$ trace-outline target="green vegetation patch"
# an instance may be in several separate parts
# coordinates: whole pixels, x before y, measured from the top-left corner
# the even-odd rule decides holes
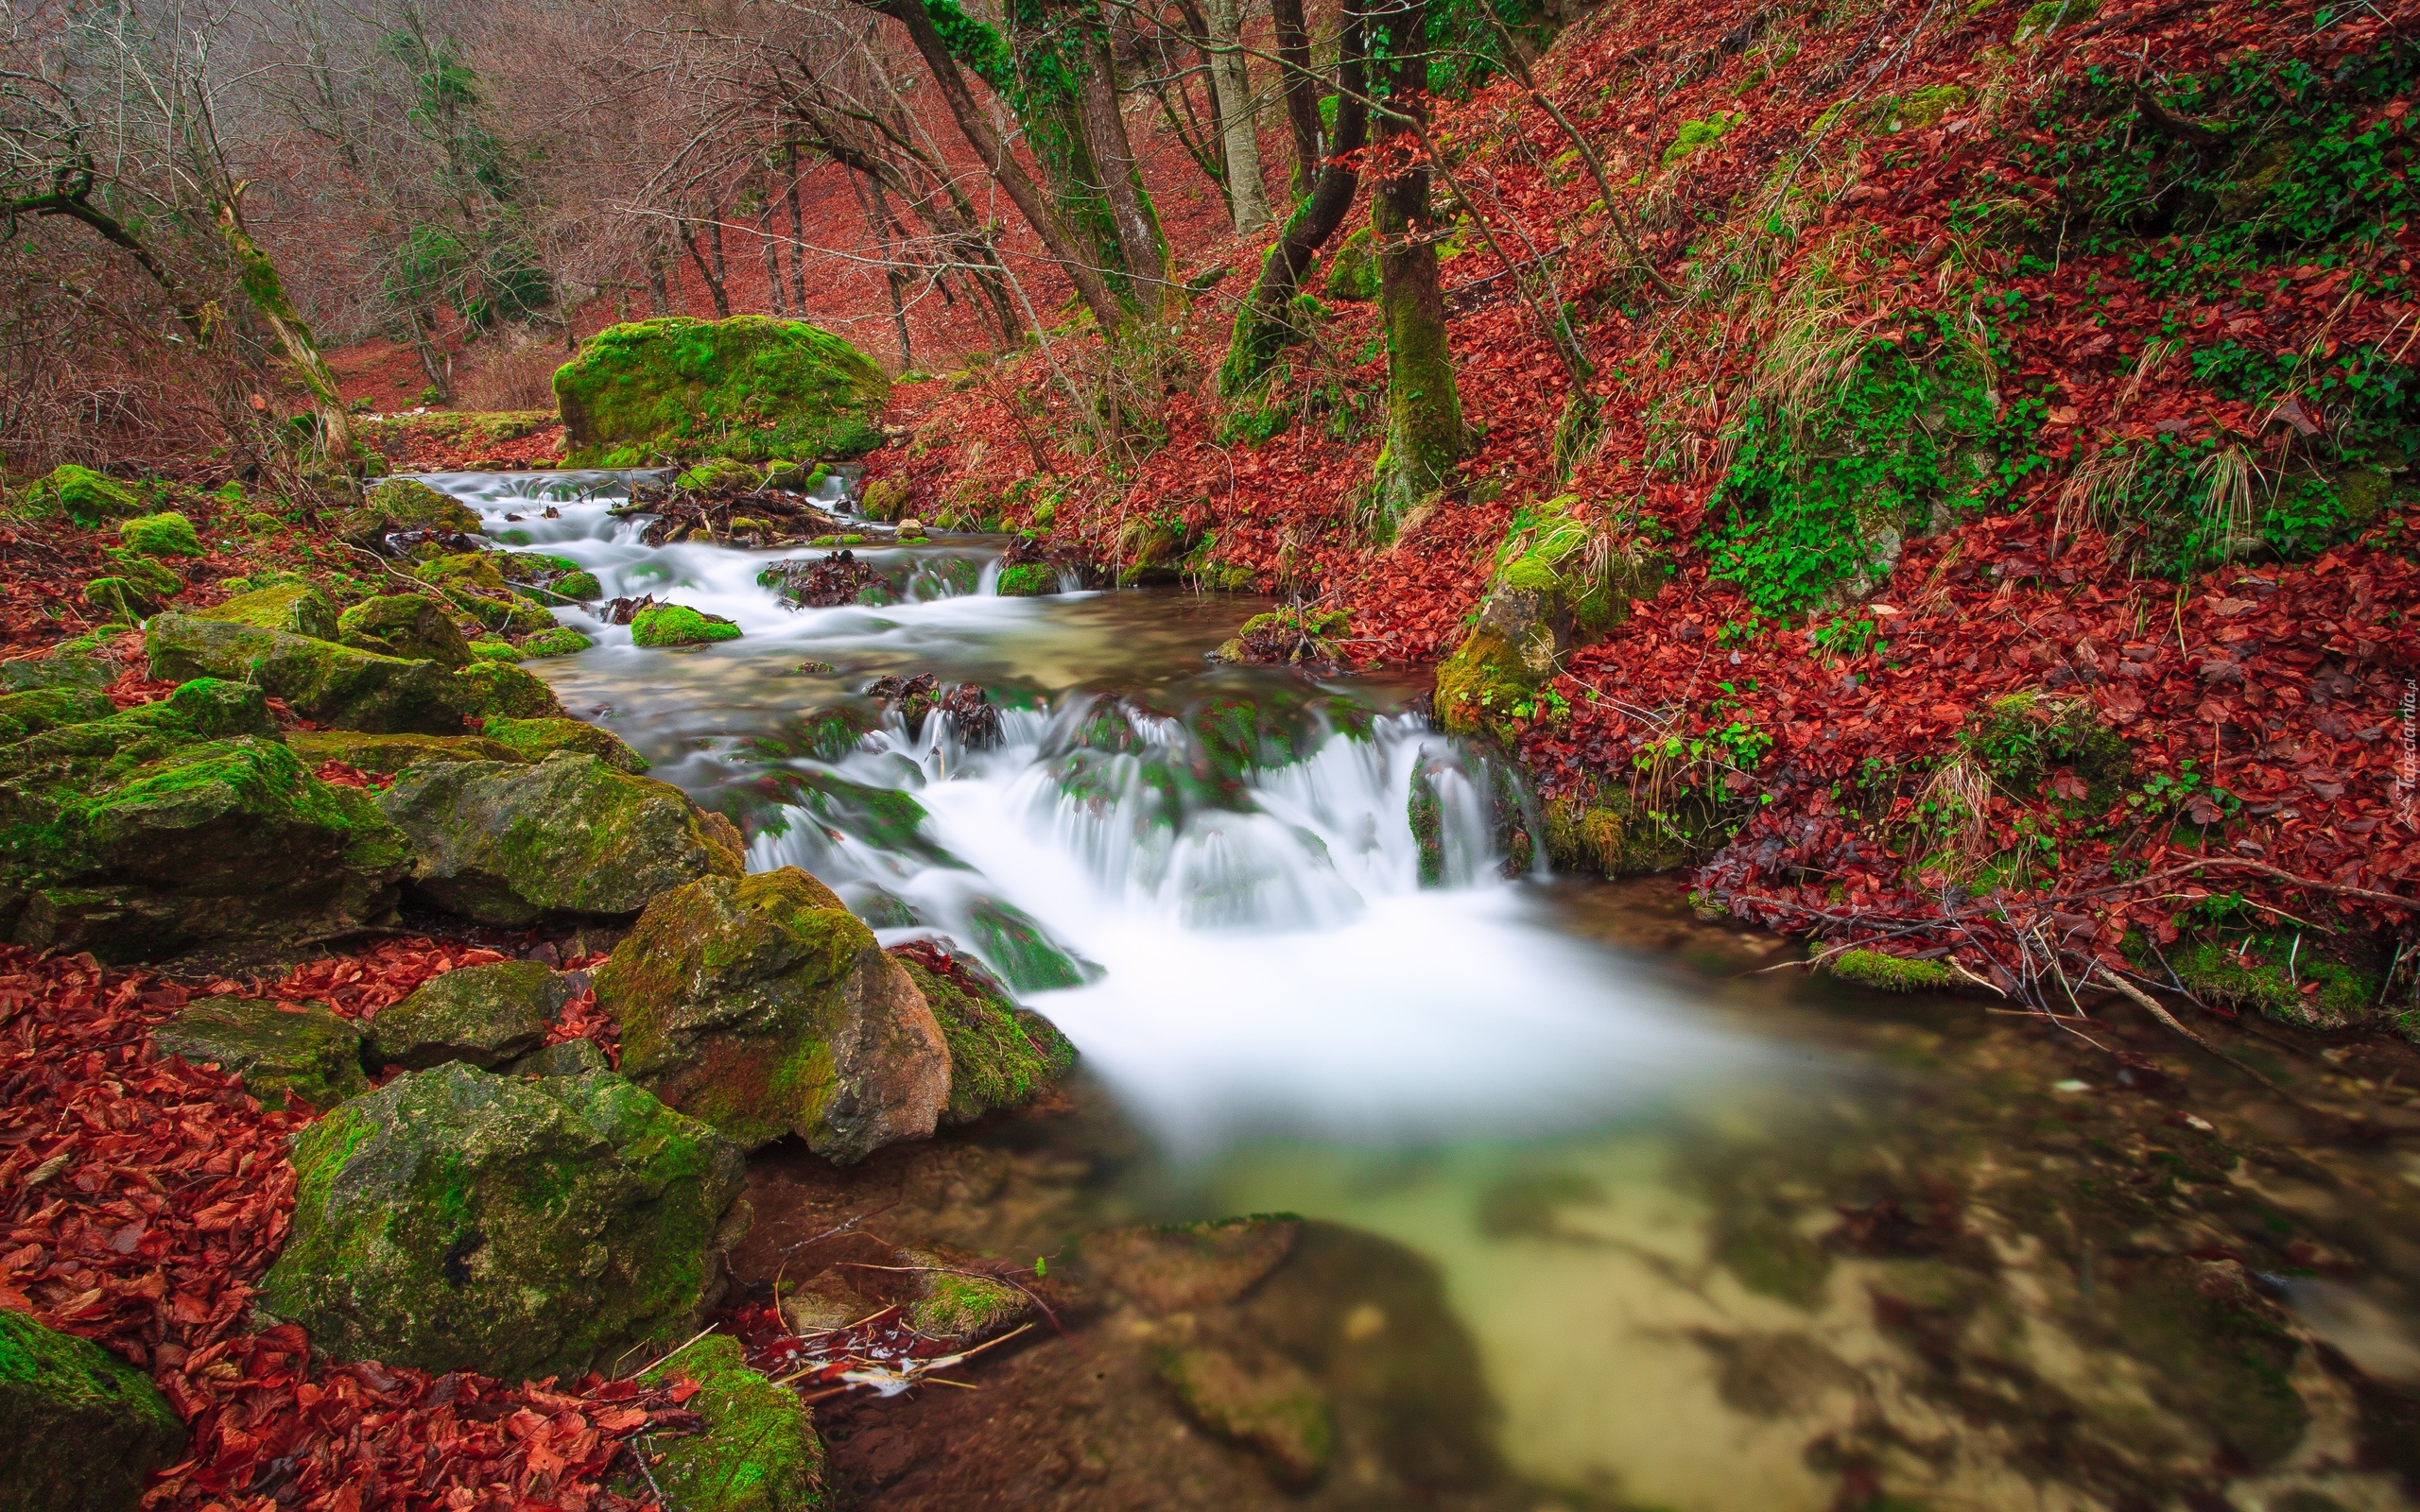
[[[151,556],[199,557],[205,552],[190,521],[182,513],[169,511],[126,520],[119,527],[120,538],[129,549]]]
[[[744,461],[804,456],[849,456],[879,445],[882,434],[874,418],[887,400],[890,384],[880,369],[841,338],[805,323],[749,316],[716,322],[676,318],[614,325],[585,340],[578,356],[556,371],[555,387],[565,428],[567,464],[575,466],[638,466],[668,457],[729,456]]]
[[[741,638],[740,627],[725,619],[711,617],[692,608],[679,605],[659,605],[641,610],[631,622],[633,644],[649,647],[667,647],[717,643]]]

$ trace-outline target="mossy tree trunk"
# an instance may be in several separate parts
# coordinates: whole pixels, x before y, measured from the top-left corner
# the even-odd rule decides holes
[[[1365,53],[1367,29],[1363,11],[1348,0],[1339,39],[1339,100],[1335,140],[1311,194],[1292,213],[1238,313],[1229,350],[1219,372],[1220,392],[1231,398],[1245,392],[1266,376],[1284,346],[1299,338],[1291,320],[1291,306],[1301,280],[1319,251],[1349,215],[1358,182],[1351,156],[1362,146],[1367,124]]]
[[[217,209],[220,234],[237,262],[241,282],[251,303],[268,323],[311,395],[326,455],[340,465],[356,462],[360,454],[347,405],[308,326],[285,292],[274,264],[244,228],[238,208],[243,185],[237,184]]]
[[[1141,178],[1118,104],[1118,88],[1106,27],[1098,15],[1078,10],[1068,18],[1076,35],[1080,112],[1087,144],[1113,222],[1132,307],[1147,318],[1155,318],[1162,306],[1168,273],[1167,245]]]
[[[1424,497],[1450,486],[1456,464],[1468,454],[1468,438],[1453,372],[1430,198],[1431,167],[1417,146],[1403,140],[1419,135],[1427,62],[1425,40],[1426,0],[1389,0],[1370,14],[1383,44],[1385,63],[1374,72],[1374,92],[1382,101],[1377,137],[1379,148],[1410,146],[1409,165],[1377,181],[1373,196],[1373,227],[1381,275],[1381,304],[1389,364],[1386,443],[1376,469],[1380,507],[1390,518],[1398,517]]]

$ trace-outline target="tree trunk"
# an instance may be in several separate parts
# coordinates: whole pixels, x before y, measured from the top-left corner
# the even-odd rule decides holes
[[[732,311],[728,296],[728,273],[726,265],[723,229],[718,209],[713,218],[708,222],[707,231],[713,270],[710,285],[717,318],[729,318]]]
[[[326,455],[340,465],[358,465],[359,452],[349,410],[306,323],[286,294],[273,263],[242,226],[235,198],[232,196],[217,208],[220,233],[236,259],[243,286],[252,305],[267,321],[311,394]]]
[[[1373,230],[1381,273],[1381,304],[1389,364],[1387,435],[1377,477],[1380,505],[1392,519],[1454,482],[1454,465],[1467,454],[1468,442],[1453,370],[1429,198],[1430,169],[1424,154],[1403,171],[1375,184],[1373,199]],[[1377,136],[1380,145],[1415,133],[1407,116],[1421,111],[1427,66],[1424,41],[1426,0],[1389,0],[1380,11],[1389,64],[1375,71],[1383,106]]]
[[[789,313],[786,306],[782,270],[777,239],[772,233],[771,227],[774,206],[769,198],[756,226],[766,272],[769,313],[778,318],[786,318]]]
[[[1105,28],[1079,11],[1068,18],[1077,32],[1083,66],[1080,70],[1080,112],[1089,152],[1100,175],[1100,186],[1111,210],[1121,258],[1128,275],[1134,307],[1145,318],[1155,318],[1163,303],[1168,270],[1165,242],[1141,182],[1118,102],[1118,92]]]
[[[644,260],[652,315],[659,318],[668,317],[672,312],[665,264],[660,246],[651,240]]]
[[[1106,336],[1113,337],[1122,324],[1122,313],[1105,280],[1085,255],[1085,249],[1000,140],[959,70],[920,0],[883,0],[878,10],[902,24],[932,74],[960,130],[981,163],[1034,229],[1049,253],[1064,270]]]
[[[1310,41],[1302,0],[1270,0],[1277,55],[1283,70],[1282,95],[1293,144],[1292,188],[1297,197],[1312,195],[1322,158],[1319,108],[1320,82],[1312,69]],[[1340,113],[1346,94],[1360,92],[1357,84],[1340,94]]]
[[[1335,143],[1310,195],[1293,211],[1237,316],[1229,351],[1219,371],[1219,392],[1233,398],[1256,385],[1269,371],[1281,349],[1299,337],[1290,318],[1290,308],[1302,276],[1351,210],[1358,180],[1351,157],[1363,146],[1367,123],[1365,67],[1367,27],[1363,13],[1348,0],[1339,41],[1339,105]]]
[[[1238,235],[1250,236],[1265,227],[1271,217],[1262,180],[1256,135],[1257,116],[1252,98],[1247,60],[1239,45],[1244,0],[1206,0],[1207,20],[1212,33],[1211,72],[1219,110],[1225,151],[1231,216]]]
[[[730,309],[727,295],[719,275],[721,259],[717,234],[715,258],[711,264],[699,246],[699,239],[686,221],[679,222],[678,234],[690,259],[707,288],[712,305],[718,318],[729,318]]]
[[[804,318],[806,308],[805,278],[804,265],[804,233],[798,187],[797,146],[791,145],[786,149],[787,182],[785,196],[792,243],[791,276],[792,307]]]

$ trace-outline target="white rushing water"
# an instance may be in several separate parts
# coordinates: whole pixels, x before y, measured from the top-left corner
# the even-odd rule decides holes
[[[1498,776],[1410,715],[1381,715],[1272,675],[1253,690],[1179,691],[1180,717],[1077,688],[1055,690],[1042,707],[1003,709],[1000,744],[970,751],[940,713],[912,733],[893,714],[809,750],[802,740],[728,759],[701,758],[627,722],[614,725],[705,802],[737,777],[752,786],[752,867],[801,866],[836,886],[888,944],[938,936],[977,957],[1061,1026],[1132,1114],[1182,1154],[1270,1134],[1393,1143],[1540,1134],[1615,1122],[1737,1053],[1638,966],[1551,929],[1527,885],[1500,875],[1495,837],[1508,795]],[[992,597],[984,547],[856,548],[891,576],[902,601],[877,609],[791,610],[754,579],[769,561],[816,553],[641,543],[642,521],[614,519],[623,474],[426,474],[482,513],[492,536],[579,563],[613,595],[649,593],[731,618],[745,636],[704,652],[648,651],[580,610],[558,614],[600,643],[573,662],[532,665],[588,689],[687,683],[710,702],[712,661],[832,662],[846,675],[871,652],[920,651],[946,686],[952,650],[1035,632],[1080,599],[1013,600]],[[1417,790],[1434,819],[1426,877],[1409,816]],[[765,732],[761,701],[721,728],[727,737]],[[802,685],[791,721],[821,700]]]

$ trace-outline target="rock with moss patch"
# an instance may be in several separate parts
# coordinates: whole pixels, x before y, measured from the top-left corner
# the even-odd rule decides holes
[[[505,1069],[510,1074],[544,1076],[574,1075],[613,1070],[610,1059],[595,1040],[579,1038],[544,1045],[520,1057]]]
[[[96,1512],[133,1507],[142,1497],[147,1476],[181,1457],[188,1434],[167,1402],[144,1374],[95,1343],[48,1329],[25,1313],[0,1310],[0,1504],[15,1512]]]
[[[206,677],[251,682],[316,724],[373,732],[416,731],[453,733],[460,731],[465,700],[452,672],[433,662],[392,658],[300,635],[249,625],[166,612],[153,617],[146,627],[146,647],[153,678],[178,679]]]
[[[539,1078],[504,1077],[457,1062],[403,1075],[309,1126],[295,1143],[296,1198],[290,1237],[259,1286],[258,1310],[306,1328],[316,1348],[342,1360],[371,1359],[433,1372],[470,1368],[511,1381],[606,1367],[650,1340],[678,1343],[723,1290],[723,1256],[745,1222],[743,1157],[735,1146],[620,1077],[607,1074]]]
[[[191,522],[182,512],[166,511],[126,520],[119,526],[120,538],[129,549],[151,556],[199,557],[205,553]]]
[[[994,1109],[1021,1106],[1042,1093],[1071,1069],[1077,1055],[1071,1043],[1043,1016],[986,993],[966,989],[910,959],[901,962],[930,1007],[947,1046],[950,1065],[950,1097],[942,1120],[952,1125],[968,1123]]]
[[[1221,1305],[1243,1296],[1288,1258],[1302,1233],[1302,1221],[1289,1215],[1266,1214],[1179,1225],[1138,1227],[1100,1231],[1085,1236],[1079,1249],[1083,1266],[1128,1300],[1150,1314],[1180,1313]]]
[[[631,623],[633,644],[641,646],[666,647],[715,643],[740,638],[741,628],[729,620],[706,614],[687,606],[665,604],[639,610]]]
[[[393,775],[426,763],[512,762],[525,759],[518,751],[489,737],[465,735],[376,734],[347,730],[292,731],[287,732],[285,741],[305,765],[314,768],[331,760],[370,774]]]
[[[326,641],[336,641],[339,633],[339,610],[331,598],[308,582],[296,582],[268,587],[242,593],[210,609],[195,612],[195,619],[246,625]]]
[[[1331,262],[1324,284],[1328,297],[1345,301],[1365,302],[1377,299],[1380,291],[1379,268],[1372,249],[1373,234],[1370,228],[1362,227],[1350,233],[1340,246]]]
[[[468,712],[484,719],[521,720],[565,718],[565,712],[549,685],[534,675],[511,663],[479,662],[462,668],[456,675],[461,702]]]
[[[543,631],[524,642],[518,649],[518,659],[539,659],[578,654],[591,648],[595,643],[587,636],[568,627],[559,626],[552,629]]]
[[[1324,1391],[1299,1366],[1269,1348],[1239,1339],[1226,1343],[1193,1343],[1162,1349],[1154,1363],[1158,1375],[1170,1387],[1183,1413],[1202,1429],[1253,1452],[1279,1484],[1299,1488],[1315,1483],[1325,1470],[1335,1442],[1331,1410]]]
[[[2226,1007],[2256,1012],[2306,1031],[2331,1032],[2394,1022],[2393,1015],[2382,1007],[2379,977],[2323,956],[2316,940],[2299,939],[2294,932],[2248,932],[2231,939],[2196,939],[2167,948],[2166,959],[2187,989],[2199,998]]]
[[[949,1098],[949,1058],[942,1032],[914,981],[826,886],[795,867],[738,879],[710,878],[658,897],[594,976],[598,1003],[621,1023],[624,1074],[751,1148],[795,1132],[816,1152],[842,1161],[858,1159],[889,1143],[929,1136]]]
[[[842,339],[804,322],[747,316],[717,321],[673,318],[614,325],[585,339],[577,357],[558,369],[553,383],[563,423],[568,466],[647,466],[665,456],[735,455],[746,462],[779,456],[845,456],[871,449],[882,440],[876,418],[889,394],[890,382],[879,367]]]
[[[408,840],[412,856],[409,887],[437,907],[485,922],[521,926],[550,918],[630,918],[661,894],[706,877],[736,878],[743,870],[743,850],[731,821],[700,810],[681,791],[658,781],[619,772],[592,756],[564,752],[536,764],[430,763],[405,771],[376,802]]]
[[[338,641],[354,648],[401,659],[431,661],[447,667],[464,667],[471,660],[469,646],[460,629],[436,600],[424,594],[406,593],[376,596],[347,608],[338,618]]]
[[[0,744],[12,743],[52,729],[110,718],[118,711],[106,695],[91,688],[57,687],[28,689],[0,696]]]
[[[62,464],[33,484],[26,493],[30,507],[35,514],[63,514],[78,524],[93,526],[143,514],[145,506],[133,490],[92,469],[75,464]]]
[[[562,750],[593,756],[619,771],[639,775],[648,769],[648,762],[611,731],[585,721],[566,718],[489,719],[483,727],[484,736],[506,747],[528,761],[538,761]]]
[[[917,1292],[903,1312],[903,1320],[920,1334],[962,1348],[997,1334],[1036,1314],[1038,1308],[1032,1296],[1020,1286],[943,1256],[921,1251],[906,1251],[900,1263],[915,1270]]]
[[[56,650],[49,654],[0,662],[0,690],[14,692],[49,688],[106,689],[113,679],[113,673],[92,656],[70,650]]]
[[[377,1014],[365,1040],[367,1052],[375,1064],[419,1071],[455,1060],[493,1071],[536,1051],[575,991],[573,979],[534,961],[503,961],[458,968],[435,976],[402,1002]]]
[[[715,457],[689,468],[676,478],[674,486],[680,490],[699,491],[747,491],[755,490],[765,481],[757,469],[728,457]]]
[[[808,1413],[795,1393],[748,1368],[737,1340],[717,1333],[698,1341],[648,1370],[641,1379],[649,1386],[666,1386],[685,1379],[700,1387],[683,1405],[704,1419],[704,1432],[659,1440],[664,1457],[648,1472],[669,1504],[688,1512],[811,1512],[825,1505],[822,1483],[823,1452]]]
[[[1822,963],[1825,972],[1841,980],[1876,990],[1902,993],[1952,990],[1965,984],[1965,980],[1940,959],[1914,959],[1864,949],[1852,949],[1828,956]]]
[[[152,1040],[161,1057],[179,1056],[192,1065],[214,1064],[239,1077],[246,1091],[268,1108],[283,1107],[288,1092],[321,1112],[369,1090],[362,1060],[362,1035],[357,1025],[320,1004],[295,1005],[268,1000],[218,996],[199,998],[153,1032]]]
[[[428,530],[477,536],[484,527],[477,514],[458,501],[417,480],[394,477],[369,490],[361,507],[345,514],[337,529],[341,539],[354,544],[378,548],[389,533]]]
[[[1055,595],[1061,591],[1058,570],[1046,563],[1025,563],[1004,568],[995,582],[995,593],[999,596],[1029,597]]]

